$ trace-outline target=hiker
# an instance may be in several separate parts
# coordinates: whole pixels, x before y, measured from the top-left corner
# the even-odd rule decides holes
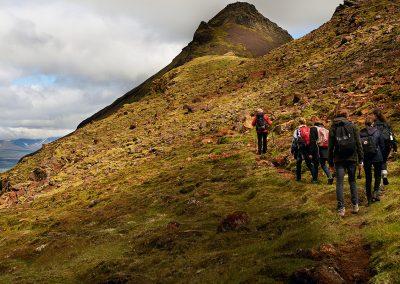
[[[363,152],[358,129],[354,124],[347,119],[347,111],[341,111],[334,119],[330,131],[328,153],[328,160],[331,168],[335,167],[337,181],[336,188],[338,207],[337,207],[339,216],[344,217],[345,215],[344,188],[344,182],[345,172],[347,171],[351,194],[352,212],[355,214],[359,212],[359,203],[356,179],[357,163],[361,167],[363,163]]]
[[[369,206],[373,202],[380,201],[379,194],[382,176],[382,168],[384,160],[383,153],[385,153],[385,142],[382,134],[375,125],[373,127],[373,120],[369,118],[365,120],[365,128],[360,131],[360,137],[363,149],[364,155],[364,167],[366,182],[366,193]],[[375,180],[374,187],[374,193],[371,192],[372,182],[372,166],[374,169],[374,176]]]
[[[312,156],[312,160],[316,177],[318,178],[319,168],[320,165],[326,175],[328,179],[328,185],[332,185],[334,180],[327,164],[328,158],[329,134],[329,130],[324,127],[323,123],[319,122],[315,122],[313,127],[311,127],[310,132],[310,151]]]
[[[292,143],[291,152],[296,160],[297,161],[296,166],[296,181],[301,181],[302,169],[302,164],[304,160],[306,164],[311,173],[312,177],[312,182],[317,184],[317,178],[315,174],[314,166],[312,162],[312,156],[310,150],[310,128],[306,125],[306,121],[304,118],[300,118],[299,121],[300,126],[294,131]]]
[[[381,133],[384,140],[385,148],[382,154],[383,154],[382,176],[384,185],[389,185],[388,176],[388,159],[391,151],[397,152],[397,141],[395,136],[383,113],[379,109],[375,109],[373,112],[375,118],[374,125]]]
[[[252,126],[257,128],[256,129],[258,142],[258,155],[266,154],[267,150],[267,143],[268,133],[269,129],[272,124],[272,122],[268,116],[266,115],[262,109],[258,109],[254,118],[252,122]]]

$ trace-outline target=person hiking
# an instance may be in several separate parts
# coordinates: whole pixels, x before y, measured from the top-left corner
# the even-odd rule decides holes
[[[310,128],[306,125],[306,121],[304,118],[300,118],[299,121],[300,126],[294,131],[292,143],[291,151],[296,161],[296,181],[301,181],[302,171],[302,164],[304,160],[306,164],[311,173],[312,177],[312,182],[315,183],[317,182],[317,178],[315,174],[314,166],[312,162],[312,156],[310,150]]]
[[[388,123],[386,118],[383,114],[378,108],[373,111],[374,119],[374,125],[381,133],[384,140],[385,148],[382,154],[383,154],[382,176],[384,185],[389,185],[388,174],[388,159],[392,150],[397,153],[397,145],[398,143],[390,125]]]
[[[351,194],[352,212],[355,214],[359,212],[359,200],[356,179],[357,163],[362,167],[363,161],[363,151],[358,130],[356,126],[347,119],[347,111],[341,111],[334,119],[330,130],[328,150],[328,161],[331,168],[335,167],[337,181],[336,184],[336,192],[338,205],[337,207],[339,216],[344,217],[345,215],[344,188],[344,182],[345,172],[347,171]]]
[[[365,120],[365,128],[360,131],[360,137],[363,149],[364,155],[364,167],[366,182],[366,193],[369,206],[373,202],[380,201],[379,193],[382,176],[382,168],[384,160],[383,153],[385,153],[385,141],[383,135],[376,126],[373,126],[373,120],[369,118]],[[374,193],[371,192],[372,182],[372,167],[374,170],[374,176],[375,180],[374,187]]]
[[[310,150],[312,154],[313,165],[314,165],[315,176],[318,177],[319,167],[320,166],[326,175],[328,179],[328,185],[332,185],[334,180],[327,164],[328,158],[329,134],[329,130],[324,127],[323,123],[316,121],[314,125],[310,130]]]
[[[254,118],[252,122],[252,126],[256,128],[258,144],[258,155],[266,154],[267,150],[267,141],[269,129],[272,124],[272,122],[269,117],[269,116],[266,115],[262,109],[258,109]]]

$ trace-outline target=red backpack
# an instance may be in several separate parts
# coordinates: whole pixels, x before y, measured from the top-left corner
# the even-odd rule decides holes
[[[299,147],[305,147],[310,145],[310,128],[306,126],[303,126],[298,129],[298,143]]]

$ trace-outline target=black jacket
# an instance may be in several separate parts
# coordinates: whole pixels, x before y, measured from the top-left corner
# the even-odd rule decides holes
[[[343,117],[339,117],[334,119],[333,123],[330,130],[329,140],[328,161],[331,166],[337,163],[350,162],[359,163],[363,163],[363,151],[360,139],[359,132],[357,128],[354,124]],[[353,154],[349,157],[343,158],[338,154],[336,147],[337,142],[336,141],[336,130],[338,126],[346,126],[344,125],[350,126],[353,132],[352,134],[356,142],[356,148]]]
[[[374,143],[377,147],[377,152],[373,157],[369,157],[365,155],[364,156],[364,162],[367,163],[377,163],[382,162],[384,161],[384,157],[383,153],[385,153],[385,142],[383,137],[381,133],[378,129],[377,127],[369,127],[362,129],[360,132],[360,138],[371,136],[374,142]]]
[[[374,126],[378,128],[381,132],[386,128],[387,129],[392,133],[393,137],[393,141],[387,145],[384,146],[386,146],[384,154],[385,157],[385,152],[388,156],[392,149],[397,152],[398,142],[395,135],[394,134],[391,127],[388,123],[380,121],[381,120],[376,120],[374,124]]]

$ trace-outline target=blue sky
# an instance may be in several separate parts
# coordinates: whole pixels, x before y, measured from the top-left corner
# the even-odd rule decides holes
[[[66,134],[74,130],[79,122],[110,103],[152,75],[170,62],[192,38],[194,32],[202,20],[207,21],[232,1],[222,0],[148,0],[144,1],[113,0],[2,0],[0,4],[0,95],[0,139],[21,138],[41,138]],[[251,0],[261,13],[287,30],[296,38],[300,37],[329,20],[340,1],[334,0]]]

